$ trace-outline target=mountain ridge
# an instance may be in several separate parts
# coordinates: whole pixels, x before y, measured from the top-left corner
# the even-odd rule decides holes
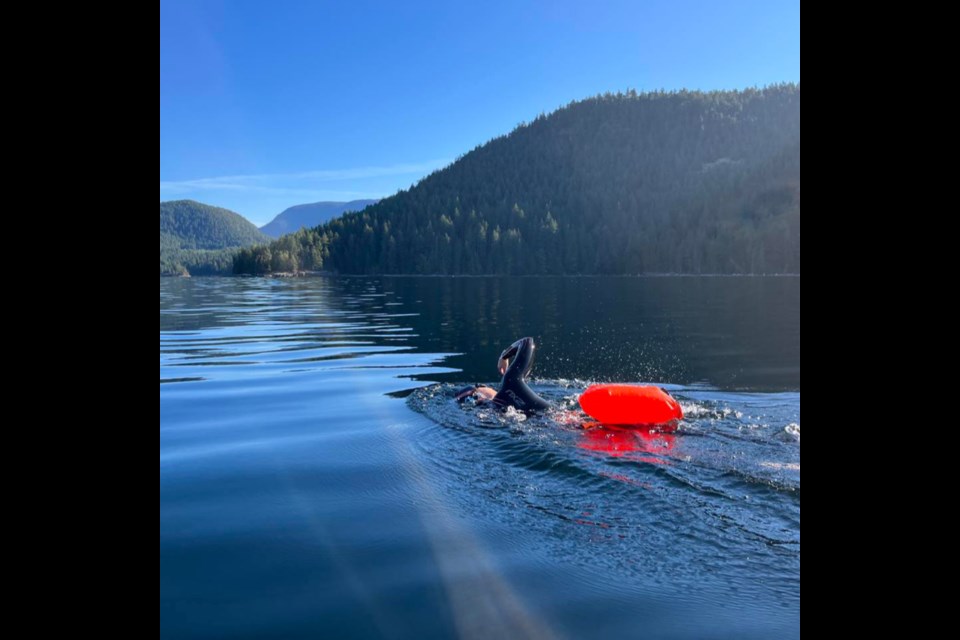
[[[476,148],[413,186],[363,210],[257,249],[240,251],[234,266],[237,273],[319,269],[350,274],[511,274],[800,273],[800,85],[783,84],[757,89],[703,92],[691,91],[607,94],[572,103]]]
[[[333,201],[324,201],[291,206],[275,216],[270,222],[259,228],[261,232],[273,238],[277,238],[288,233],[293,233],[304,227],[315,227],[326,222],[335,217],[349,211],[360,211],[370,205],[374,204],[379,201],[375,199],[362,199],[345,202]]]

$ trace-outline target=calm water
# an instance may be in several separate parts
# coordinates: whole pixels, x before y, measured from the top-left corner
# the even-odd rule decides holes
[[[160,636],[168,638],[432,638],[615,637],[670,638],[787,638],[800,636],[800,278],[345,278],[292,280],[230,279],[160,280]],[[687,418],[676,434],[580,428],[575,395],[593,381],[652,381],[668,387],[682,402]],[[539,342],[534,387],[561,407],[553,417],[526,419],[455,406],[447,394],[459,383],[496,380],[496,359],[503,347],[527,334]]]

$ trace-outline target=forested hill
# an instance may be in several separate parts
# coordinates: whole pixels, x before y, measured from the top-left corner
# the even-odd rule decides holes
[[[304,227],[315,227],[347,211],[361,211],[366,207],[377,202],[377,200],[355,200],[347,202],[320,202],[298,205],[287,208],[267,224],[260,228],[263,233],[275,238],[288,233],[292,233]]]
[[[184,249],[217,249],[249,245],[270,240],[250,222],[235,212],[190,200],[160,202],[160,233],[175,237]]]
[[[271,269],[318,268],[346,273],[530,273],[800,273],[800,86],[781,85],[758,90],[722,92],[668,92],[606,95],[577,102],[525,125],[476,149],[416,185],[358,213],[346,215],[314,230],[283,238],[269,247],[240,252],[234,267],[237,272],[263,272]]]
[[[189,200],[160,202],[160,274],[207,273],[229,272],[234,253],[223,254],[220,250],[268,242],[270,238],[261,233],[254,225],[235,212]]]

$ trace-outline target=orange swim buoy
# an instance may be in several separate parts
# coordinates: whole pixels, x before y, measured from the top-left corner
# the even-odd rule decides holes
[[[600,384],[588,387],[580,396],[579,401],[582,408],[586,413],[601,423],[616,425],[657,425],[681,419],[683,415],[680,405],[674,398],[658,387],[650,385]]]

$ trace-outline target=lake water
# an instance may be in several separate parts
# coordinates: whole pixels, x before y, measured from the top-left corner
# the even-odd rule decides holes
[[[160,279],[160,638],[625,638],[800,638],[800,278],[452,278]],[[687,416],[676,433],[581,428],[575,396],[593,381],[656,382],[679,398]],[[526,334],[539,341],[533,387],[560,407],[553,416],[527,419],[453,404],[450,390],[470,382],[497,383],[496,360],[502,349]]]

